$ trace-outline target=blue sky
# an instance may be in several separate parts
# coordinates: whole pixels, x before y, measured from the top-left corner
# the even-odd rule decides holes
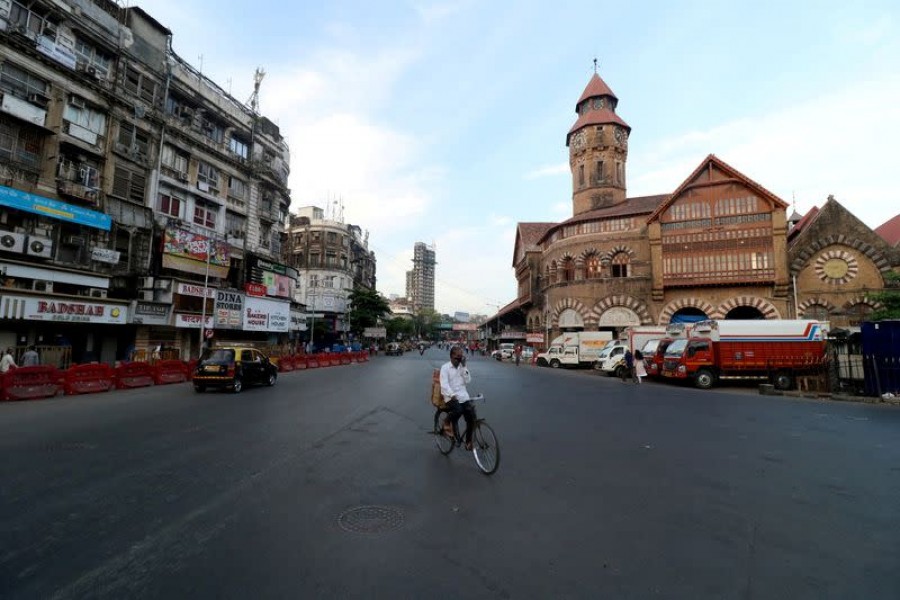
[[[309,2],[206,0],[153,0],[138,4],[172,31],[175,51],[202,71],[239,99],[249,99],[256,66],[267,70],[259,98],[262,112],[280,125],[291,147],[292,206],[331,206],[340,199],[345,220],[370,231],[370,246],[377,254],[379,292],[402,295],[415,241],[437,244],[436,308],[442,312],[492,313],[515,297],[516,285],[511,263],[517,221],[562,221],[573,214],[565,135],[575,120],[574,106],[599,61],[599,73],[619,98],[618,114],[629,124],[628,196],[672,192],[712,152],[804,213],[832,195],[873,229],[900,212],[900,186],[895,148],[900,132],[900,4],[891,1],[821,2],[491,2],[487,1]]]

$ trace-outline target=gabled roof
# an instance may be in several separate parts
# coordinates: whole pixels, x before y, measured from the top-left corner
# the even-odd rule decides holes
[[[594,73],[576,104],[576,110],[578,105],[588,98],[603,96],[610,96],[618,101],[618,99],[606,83],[600,78],[598,74]]]
[[[900,247],[900,213],[898,215],[889,220],[878,227],[874,231],[892,247]]]
[[[764,187],[743,174],[714,155],[710,153],[695,170],[671,195],[668,201],[660,205],[647,221],[655,220],[684,192],[696,184],[701,177],[704,170],[715,168],[731,178],[739,181],[760,195],[782,208],[787,209],[789,205]]]
[[[516,267],[516,256],[518,248],[522,246],[525,252],[538,250],[538,244],[540,240],[547,231],[555,225],[555,223],[537,222],[521,222],[517,224],[516,240],[514,244],[513,259],[513,267]]]
[[[567,140],[566,144],[568,145],[568,135],[586,126],[594,125],[613,124],[617,124],[622,126],[631,131],[631,127],[615,113],[606,108],[597,110],[591,109],[584,111],[570,129],[567,135]]]
[[[669,198],[668,194],[628,198],[625,202],[612,206],[585,212],[559,223],[553,224],[546,230],[537,243],[541,243],[551,233],[561,227],[585,221],[626,216],[647,215],[653,213],[658,206]]]
[[[798,235],[808,226],[813,222],[820,212],[818,207],[814,206],[802,217],[800,219],[788,233],[787,238],[789,242]]]

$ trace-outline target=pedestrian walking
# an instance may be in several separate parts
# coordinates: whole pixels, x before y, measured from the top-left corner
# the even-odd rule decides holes
[[[13,349],[10,347],[8,347],[0,360],[0,373],[5,373],[9,372],[11,368],[16,368],[17,366],[13,357]]]
[[[643,354],[640,350],[636,350],[634,354],[634,381],[638,384],[642,383],[642,378],[646,376],[646,370],[643,358]]]
[[[514,349],[515,363],[517,367],[519,366],[522,352],[522,346],[518,344],[517,344]]]
[[[622,382],[624,383],[629,379],[633,379],[634,357],[630,350],[631,349],[626,349],[624,355],[624,367],[622,373]]]
[[[20,365],[24,367],[31,366],[38,366],[40,363],[40,358],[38,354],[34,345],[30,345],[22,356],[21,359],[22,365]]]

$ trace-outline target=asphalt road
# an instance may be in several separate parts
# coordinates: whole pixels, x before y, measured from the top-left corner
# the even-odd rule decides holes
[[[650,383],[637,386],[590,373],[511,365],[476,356],[468,361],[474,380],[470,388],[488,397],[477,409],[496,428],[503,460],[495,476],[482,476],[466,451],[441,457],[428,433],[433,413],[428,402],[431,372],[447,355],[435,349],[353,365],[282,374],[275,388],[250,388],[241,393],[195,393],[185,384],[0,406],[0,598],[624,598],[747,599],[900,598],[900,411],[895,407],[765,396],[732,390],[707,392]]]

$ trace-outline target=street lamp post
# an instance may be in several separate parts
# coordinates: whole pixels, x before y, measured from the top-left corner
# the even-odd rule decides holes
[[[205,324],[209,274],[210,267],[211,253],[210,244],[211,246],[211,239],[207,237],[205,246],[206,250],[206,260],[204,284],[202,301],[202,305],[200,329],[199,350],[199,354],[202,358],[206,331]]]
[[[500,343],[502,328],[502,318],[500,314],[500,310],[501,306],[500,304],[490,303],[486,303],[486,305],[491,306],[496,308],[497,312],[497,341],[498,349]]]

